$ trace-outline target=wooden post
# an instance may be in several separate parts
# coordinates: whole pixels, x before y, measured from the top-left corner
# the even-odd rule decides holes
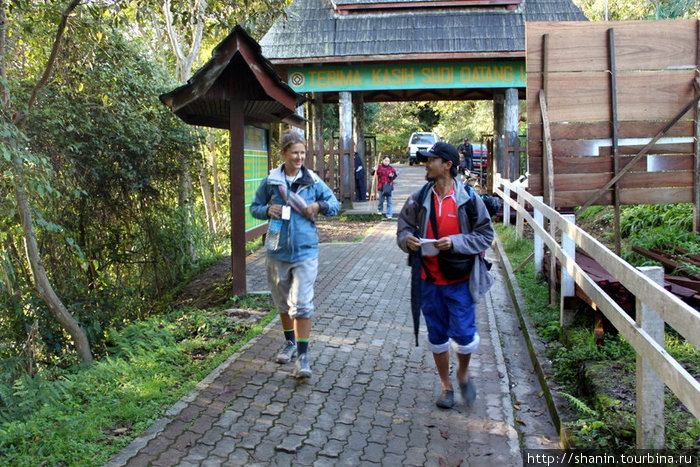
[[[352,103],[352,93],[348,91],[341,91],[339,94],[340,105],[339,110],[339,126],[340,136],[338,157],[339,165],[339,187],[340,201],[343,208],[351,208],[352,204],[350,200],[351,193],[350,172],[350,152],[352,145],[352,133],[353,127],[352,123],[353,117],[352,112],[353,108]]]
[[[503,221],[502,221],[504,226],[510,226],[510,219],[511,215],[510,210],[510,205],[504,201],[503,206]],[[504,185],[504,192],[507,199],[510,199],[510,185]],[[508,180],[504,176],[504,180]]]
[[[543,274],[544,242],[542,236],[537,233],[537,230],[534,235],[534,261],[535,277],[541,277]],[[544,227],[544,218],[542,212],[534,207],[533,206],[534,213],[533,211],[535,223],[541,227]],[[536,196],[535,199],[543,203],[543,196]]]
[[[352,166],[352,171],[351,181],[352,187],[350,201],[355,200],[357,188],[355,185],[355,172],[356,168],[354,164],[354,152],[358,153],[362,160],[364,160],[366,151],[365,144],[364,123],[364,106],[363,93],[360,91],[352,93],[353,113],[353,140],[355,144],[355,150],[351,156]]]
[[[611,81],[611,112],[612,134],[613,166],[614,175],[617,175],[619,171],[618,120],[616,77],[615,51],[614,38],[614,29],[610,28],[608,31],[608,42],[609,62]],[[614,212],[614,235],[615,251],[618,257],[621,253],[620,211],[620,195],[619,182],[614,184],[613,196]]]
[[[637,377],[636,398],[636,448],[641,449],[663,449],[665,444],[664,403],[664,383],[649,365],[637,353],[636,372]],[[664,321],[653,309],[637,300],[636,307],[636,323],[657,342],[660,346],[664,347]],[[659,266],[637,268],[662,287],[664,283],[664,269]]]
[[[493,115],[494,120],[493,143],[493,156],[496,162],[497,172],[500,173],[502,178],[509,180],[508,171],[508,166],[505,162],[505,94],[503,90],[494,90],[494,111]]]
[[[369,189],[369,200],[378,201],[377,177],[377,173],[373,169],[379,165],[379,161],[381,156],[378,154],[375,158],[373,163],[369,169],[368,169],[372,176]]]
[[[525,209],[525,200],[522,194],[523,188],[520,184],[516,182],[515,184],[516,192],[516,200],[521,209],[516,211],[516,237],[521,240],[524,236],[524,217],[522,213]]]
[[[543,90],[539,90],[539,94],[543,125],[543,144],[544,154],[543,161],[544,191],[546,204],[555,209],[554,187],[553,176],[553,159],[551,145],[551,139],[545,94]],[[549,261],[549,281],[550,303],[552,307],[556,307],[556,257],[550,250]],[[556,228],[554,222],[549,222],[549,230],[552,238],[556,238]]]
[[[323,118],[323,106],[321,93],[315,92],[311,94],[312,96],[312,135],[314,144],[315,156],[313,163],[312,168],[323,179],[325,175],[324,162]]]
[[[508,165],[508,174],[507,178],[512,181],[517,180],[520,175],[519,170],[519,148],[518,129],[519,119],[518,90],[515,88],[508,88],[505,92],[505,138],[507,146],[505,153],[506,159],[503,166]]]
[[[695,150],[694,173],[694,184],[693,197],[694,201],[693,210],[693,229],[696,233],[700,233],[700,101],[696,104],[695,115]],[[698,22],[698,42],[696,45],[697,50],[696,71],[700,66],[700,22]],[[695,94],[696,98],[700,97],[700,89],[695,85]]]
[[[230,175],[230,202],[232,279],[233,283],[232,290],[233,295],[245,295],[247,290],[246,283],[245,220],[245,206],[244,161],[244,102],[239,91],[234,90],[231,92],[230,105],[229,127],[230,137],[230,153],[229,157]]]
[[[574,314],[571,308],[570,303],[571,298],[575,296],[575,283],[573,278],[569,273],[567,269],[562,264],[560,283],[560,324],[562,327],[573,323]],[[575,253],[576,243],[571,237],[562,231],[562,240],[561,238],[562,249],[566,254],[575,260]],[[575,216],[572,214],[561,215],[566,220],[575,224]]]
[[[553,158],[547,104],[547,93],[549,80],[548,68],[549,46],[549,34],[543,34],[542,55],[543,56],[542,69],[543,75],[542,79],[543,87],[539,92],[539,100],[542,117],[543,161],[543,188],[545,203],[555,210]],[[556,258],[553,252],[550,251],[549,260],[549,285],[550,305],[556,307]],[[549,228],[550,234],[553,239],[556,238],[556,228],[553,222],[549,221]]]

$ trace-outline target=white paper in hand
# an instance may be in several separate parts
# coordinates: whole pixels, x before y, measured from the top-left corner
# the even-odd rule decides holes
[[[439,251],[434,244],[438,241],[435,239],[420,239],[422,252],[422,256],[433,256],[438,255]]]

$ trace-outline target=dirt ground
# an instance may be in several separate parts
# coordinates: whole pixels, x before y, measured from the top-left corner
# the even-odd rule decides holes
[[[231,270],[231,257],[227,256],[209,266],[192,277],[179,294],[176,300],[176,305],[186,305],[203,309],[219,307],[229,300],[232,281]],[[382,220],[342,220],[337,217],[332,218],[318,218],[317,226],[320,243],[341,242],[349,242],[360,241],[368,232],[372,228]]]

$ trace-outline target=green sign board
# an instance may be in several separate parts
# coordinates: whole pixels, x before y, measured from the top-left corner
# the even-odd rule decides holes
[[[254,198],[256,191],[262,180],[268,173],[268,145],[267,130],[249,126],[244,126],[244,175],[246,215],[245,220],[245,230],[248,231],[266,223],[266,221],[254,218],[250,213],[249,208]]]
[[[461,62],[406,64],[399,63],[370,65],[344,66],[292,67],[289,71],[289,84],[295,92],[320,92],[343,91],[378,90],[469,88],[524,88],[526,84],[525,61],[498,61],[496,62]]]

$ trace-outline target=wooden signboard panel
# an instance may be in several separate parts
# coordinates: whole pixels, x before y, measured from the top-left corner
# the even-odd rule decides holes
[[[612,137],[612,125],[610,121],[603,121],[599,122],[586,122],[582,123],[570,122],[557,122],[550,125],[550,133],[553,140],[570,140],[603,138],[608,139]],[[660,132],[668,121],[620,121],[618,128],[618,138],[647,138]],[[667,132],[666,137],[680,137],[692,135],[694,131],[694,120],[681,120]],[[530,123],[528,129],[528,141],[533,142],[542,141],[542,126],[538,123]],[[685,118],[693,119],[690,111]]]
[[[613,158],[609,156],[590,157],[586,156],[565,156],[554,159],[554,171],[558,174],[613,173]],[[692,154],[677,155],[644,156],[634,163],[632,170],[637,172],[656,171],[685,171],[692,174],[694,158]],[[541,172],[542,156],[529,156],[529,162],[531,166],[531,174],[538,176],[531,177],[529,186],[533,187],[534,179],[538,179]],[[633,157],[627,156],[619,158],[619,168],[625,167],[632,161]]]
[[[589,22],[549,22],[527,23],[526,28],[527,66],[528,82],[533,73],[540,73],[542,69],[542,57],[541,36],[548,33],[551,47],[549,53],[549,72],[607,71],[609,67],[606,30],[613,28],[615,32],[615,62],[617,71],[677,69],[683,67],[694,69],[696,65],[697,20],[662,20],[658,21]]]
[[[696,74],[695,70],[675,70],[673,71],[641,72],[622,72],[617,74],[617,90],[618,120],[623,121],[653,121],[673,119],[694,96],[693,80]],[[608,72],[550,73],[547,98],[550,122],[586,122],[609,121],[611,104],[610,95],[610,76]],[[541,88],[541,75],[528,75],[527,84],[527,113],[529,122],[541,124],[541,116],[537,99],[531,95]]]
[[[649,188],[644,190],[620,190],[620,202],[623,204],[658,204],[679,203],[692,203],[692,191],[685,188]],[[555,206],[572,207],[583,205],[597,190],[589,190],[586,191],[555,192]],[[611,190],[604,194],[596,201],[595,205],[611,205],[613,201]]]
[[[613,137],[613,118],[617,122],[618,169],[625,172],[617,183],[620,204],[648,204],[690,202],[694,199],[696,111],[690,110],[678,116],[696,97],[693,83],[697,74],[698,20],[665,20],[663,21],[532,23],[526,25],[527,49],[527,91],[529,192],[534,195],[543,195],[543,120],[538,96],[546,75],[547,115],[553,163],[554,202],[556,208],[572,208],[584,204],[614,178]],[[599,205],[613,204],[613,186],[593,202]],[[615,58],[614,89],[611,78],[610,58],[612,52]],[[654,146],[647,148],[647,144],[664,130],[668,130]],[[542,64],[545,33],[547,37],[547,64]],[[613,96],[616,103],[616,113],[613,117]]]
[[[611,139],[607,139],[591,140],[560,140],[552,141],[552,150],[561,157],[580,156],[603,156],[612,155]],[[675,144],[657,144],[648,151],[648,155],[675,155],[694,154],[694,143],[689,141],[688,142],[679,142]],[[618,154],[622,156],[627,155],[635,155],[643,148],[644,144],[625,144],[626,139],[622,141],[618,148]],[[542,157],[542,143],[538,141],[529,143],[528,150],[528,154],[531,158]],[[631,141],[648,141],[641,139],[635,139]],[[664,169],[653,169],[656,170],[666,170]],[[687,139],[683,137],[683,141]]]

